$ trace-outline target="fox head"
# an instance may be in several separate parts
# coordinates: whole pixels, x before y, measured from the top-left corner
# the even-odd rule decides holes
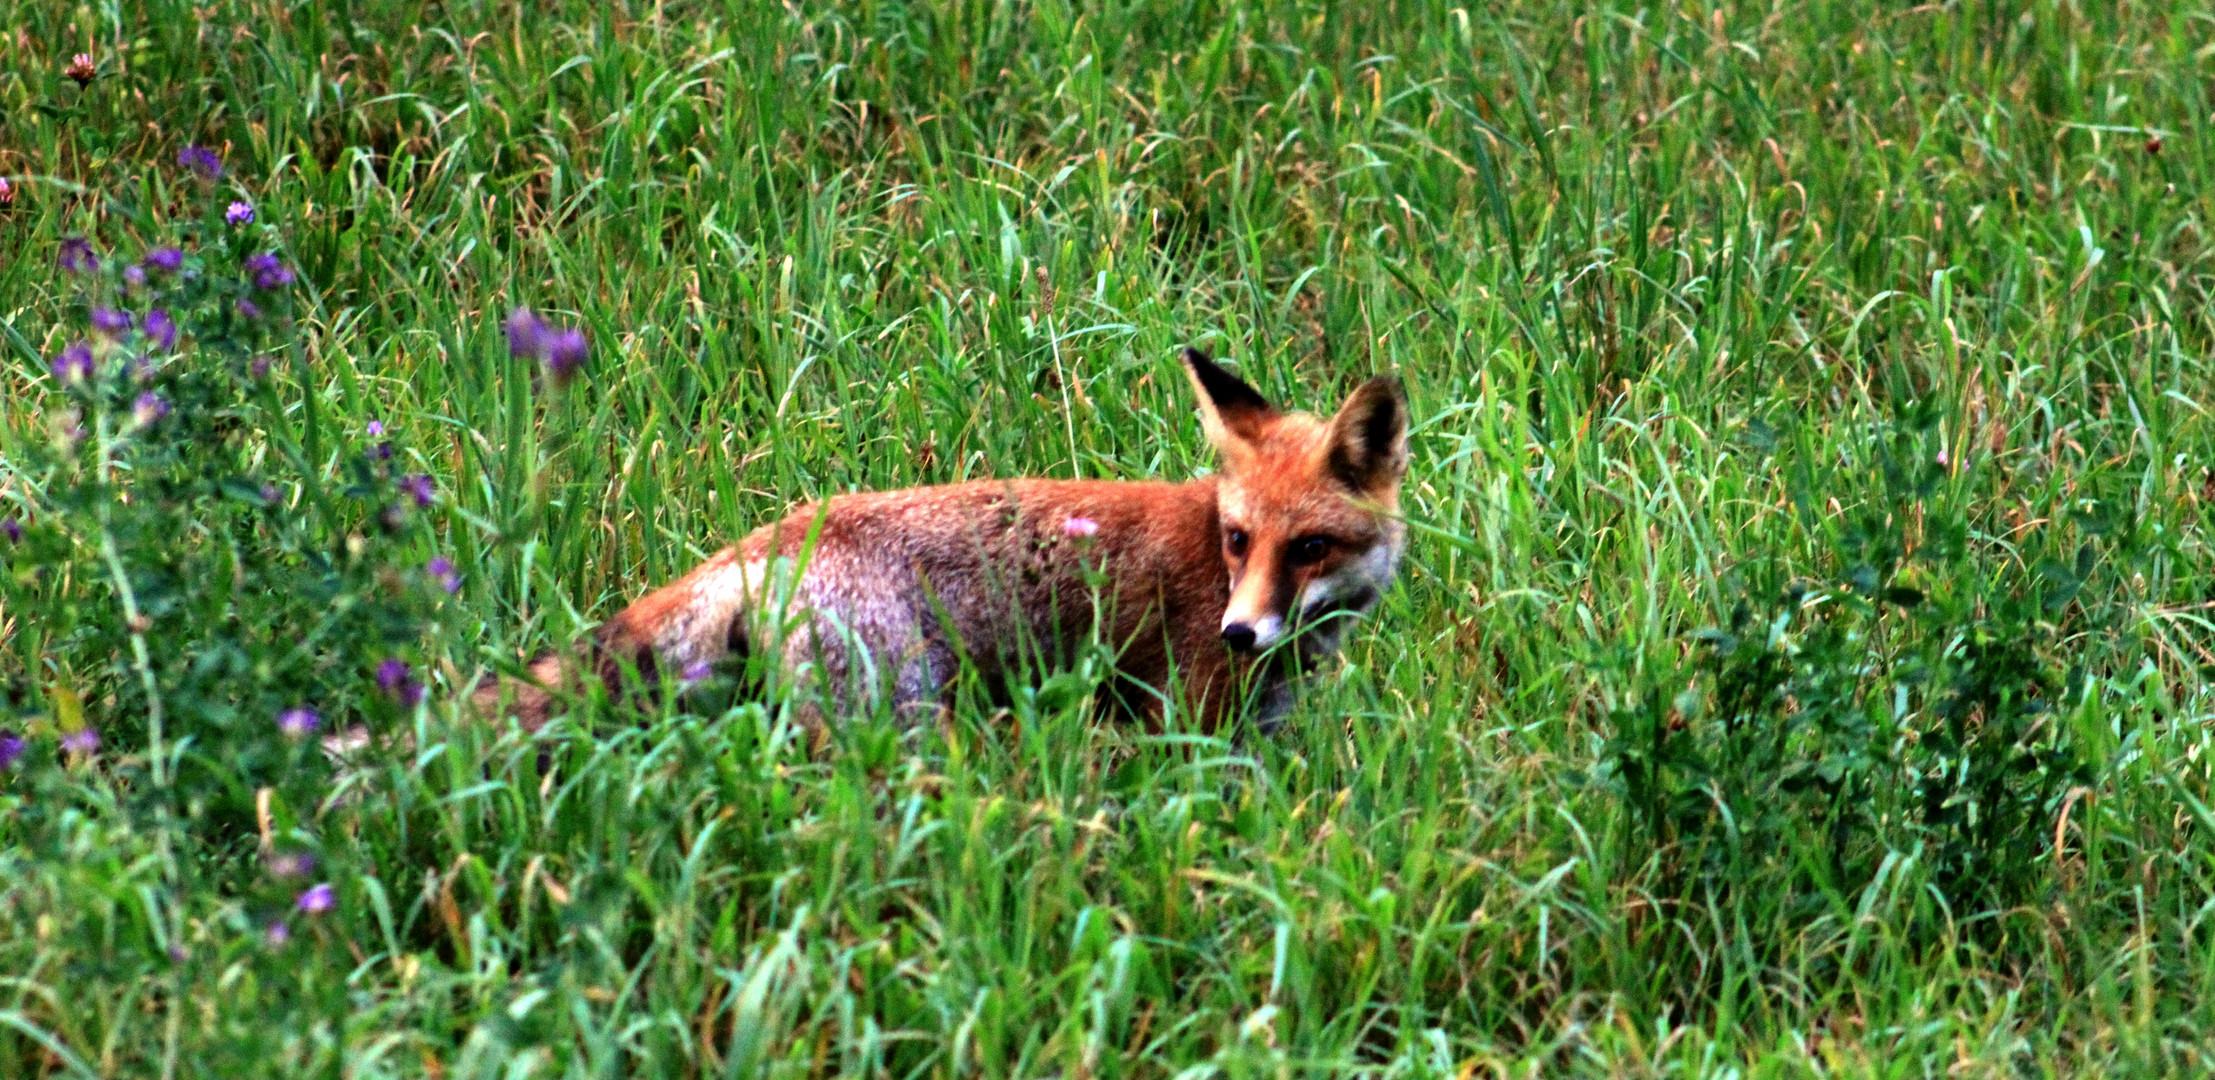
[[[1397,378],[1374,377],[1357,388],[1331,418],[1277,411],[1252,387],[1189,347],[1183,358],[1198,397],[1205,432],[1219,453],[1218,502],[1221,550],[1231,581],[1230,600],[1222,618],[1222,638],[1236,653],[1255,654],[1302,634],[1305,653],[1320,655],[1334,649],[1346,619],[1373,606],[1394,575],[1406,534],[1397,512],[1398,493],[1408,465],[1406,400]]]

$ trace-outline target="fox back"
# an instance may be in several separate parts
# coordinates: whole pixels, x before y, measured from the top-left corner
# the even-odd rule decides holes
[[[1066,661],[1095,633],[1115,650],[1119,703],[1148,717],[1173,700],[1209,729],[1249,704],[1270,720],[1289,703],[1289,680],[1336,652],[1348,621],[1374,606],[1394,575],[1405,540],[1396,499],[1407,465],[1405,400],[1396,379],[1372,378],[1329,419],[1275,410],[1259,393],[1194,349],[1183,357],[1221,466],[1215,475],[1184,483],[1017,479],[847,495],[800,507],[616,614],[580,647],[534,660],[527,680],[502,680],[478,693],[482,710],[508,709],[533,728],[587,676],[619,694],[633,677],[665,687],[696,680],[737,657],[763,657],[806,709],[842,710],[887,695],[898,708],[932,708],[965,662],[991,683],[1005,684]]]

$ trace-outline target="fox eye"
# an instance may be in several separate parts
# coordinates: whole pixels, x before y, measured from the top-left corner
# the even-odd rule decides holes
[[[1228,551],[1233,557],[1244,557],[1247,551],[1249,543],[1248,534],[1243,530],[1233,528],[1227,531],[1225,539],[1225,544]]]
[[[1294,541],[1290,546],[1288,553],[1291,561],[1297,564],[1310,564],[1320,561],[1328,552],[1331,543],[1326,537],[1310,536]]]

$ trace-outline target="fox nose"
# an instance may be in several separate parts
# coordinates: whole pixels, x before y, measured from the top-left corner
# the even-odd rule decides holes
[[[1256,640],[1256,632],[1252,626],[1242,622],[1228,624],[1223,627],[1221,635],[1224,642],[1232,649],[1239,652],[1251,652]]]

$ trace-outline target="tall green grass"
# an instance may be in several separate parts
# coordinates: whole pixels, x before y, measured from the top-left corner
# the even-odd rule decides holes
[[[1892,1075],[2203,1071],[2215,1018],[2209,709],[2211,562],[2200,514],[2215,492],[2206,181],[2215,9],[2132,3],[1498,5],[1277,3],[433,4],[398,1],[24,4],[0,16],[0,171],[18,192],[0,227],[0,426],[37,439],[71,300],[51,267],[59,237],[88,232],[125,248],[141,222],[189,213],[169,162],[186,142],[215,145],[314,290],[303,392],[348,431],[378,421],[453,500],[446,546],[466,570],[449,680],[564,640],[792,502],[832,492],[1012,475],[1185,478],[1208,466],[1173,346],[1209,347],[1279,401],[1319,409],[1377,370],[1403,374],[1418,418],[1407,504],[1416,536],[1399,586],[1278,736],[1144,732],[969,704],[922,731],[858,716],[817,745],[758,706],[532,736],[459,722],[437,692],[406,747],[356,765],[298,824],[347,868],[339,909],[272,955],[237,895],[171,892],[110,781],[84,770],[63,841],[35,851],[11,823],[33,791],[0,786],[0,1075],[1203,1075]],[[2081,774],[2025,796],[2000,892],[1952,888],[1941,850],[1901,831],[1903,773],[1869,765],[1871,821],[1845,858],[1742,758],[1655,758],[1651,791],[1634,784],[1638,739],[1709,738],[1726,634],[1844,679],[1870,754],[1922,754],[1940,700],[1902,672],[1957,663],[1981,626],[2053,677],[2026,743],[2075,755]],[[496,325],[518,303],[588,326],[593,366],[567,395],[531,394]],[[140,944],[166,910],[189,929],[181,962]],[[1838,617],[1877,585],[1930,598]],[[1783,724],[1811,707],[1799,691],[1750,713]],[[82,92],[61,71],[82,50],[103,75]],[[37,687],[46,659],[9,653],[10,678]]]

